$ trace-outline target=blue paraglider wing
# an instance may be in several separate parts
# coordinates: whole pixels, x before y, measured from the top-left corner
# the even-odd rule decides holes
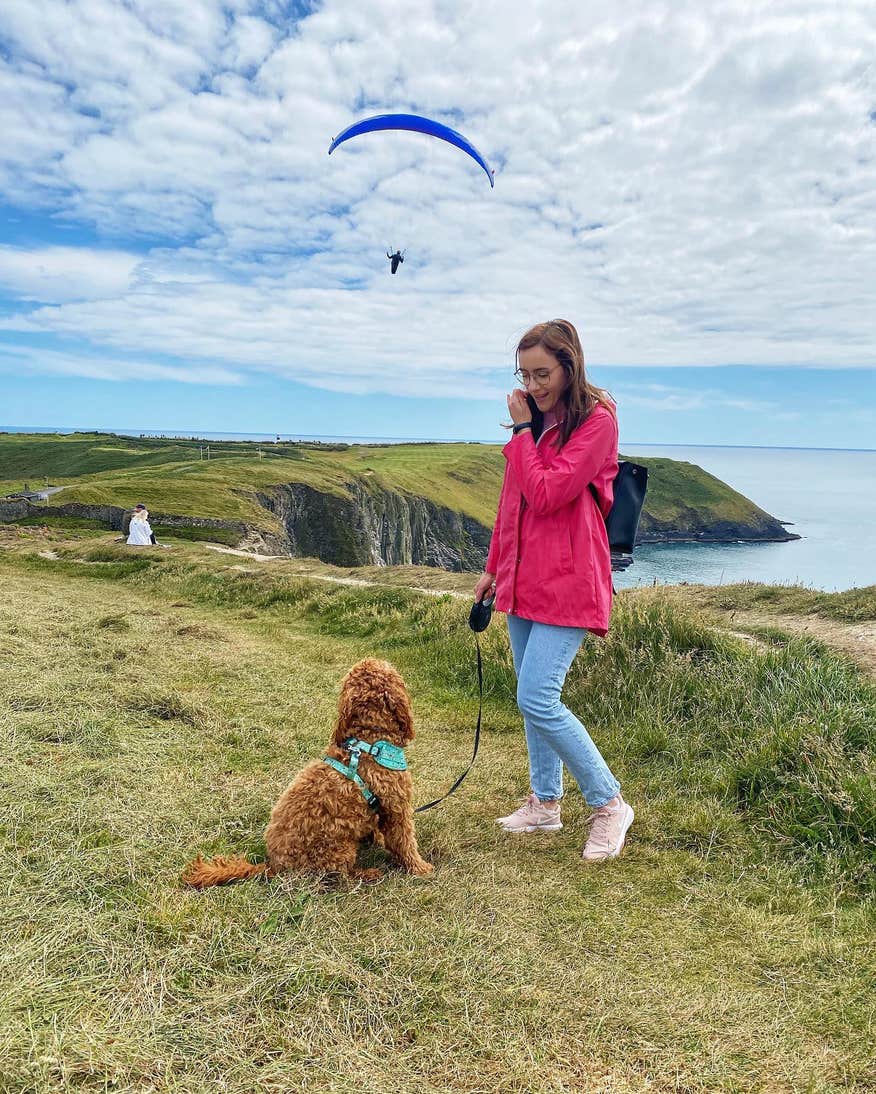
[[[341,144],[354,137],[367,133],[385,130],[406,130],[423,133],[443,140],[459,148],[476,161],[484,169],[492,188],[494,184],[493,171],[479,151],[461,134],[455,130],[434,120],[414,114],[383,114],[364,119],[351,125],[332,141],[329,150],[329,155]]]

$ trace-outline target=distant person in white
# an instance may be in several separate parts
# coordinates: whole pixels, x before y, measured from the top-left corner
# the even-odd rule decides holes
[[[138,503],[135,507],[130,523],[127,544],[139,546],[157,544],[148,519],[148,512],[142,503]]]

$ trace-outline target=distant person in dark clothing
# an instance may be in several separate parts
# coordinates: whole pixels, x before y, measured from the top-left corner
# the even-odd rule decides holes
[[[402,251],[397,250],[393,253],[387,252],[386,257],[390,260],[391,266],[391,273],[396,274],[400,264],[404,262],[404,256]]]

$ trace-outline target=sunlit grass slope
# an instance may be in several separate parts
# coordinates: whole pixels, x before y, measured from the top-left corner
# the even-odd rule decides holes
[[[352,479],[364,488],[398,490],[420,496],[492,527],[505,463],[498,445],[461,444],[339,445],[210,442],[210,461],[200,458],[204,442],[149,438],[123,438],[100,434],[57,436],[0,434],[0,492],[40,484],[47,478],[66,489],[55,499],[57,503],[79,502],[127,507],[142,499],[151,509],[178,514],[242,521],[268,529],[272,527],[272,516],[258,504],[253,494],[281,483],[305,483],[318,490],[344,495]],[[704,519],[758,523],[764,512],[730,487],[693,464],[648,457],[649,487],[646,510],[656,520],[670,525],[696,510]]]
[[[671,525],[682,522],[695,509],[701,520],[728,521],[735,523],[747,523],[770,515],[726,484],[693,463],[646,456],[641,458],[631,454],[629,458],[647,466],[649,472],[646,511],[657,520]]]
[[[872,979],[873,688],[850,664],[812,641],[786,638],[755,648],[711,628],[696,612],[652,590],[621,594],[610,638],[587,643],[570,673],[566,698],[590,726],[638,813],[623,859],[598,870],[579,865],[586,808],[570,786],[561,832],[543,839],[509,838],[492,821],[527,792],[525,755],[506,633],[500,616],[482,637],[486,676],[485,740],[476,768],[456,796],[419,819],[420,846],[438,869],[426,883],[391,871],[378,887],[330,889],[288,878],[195,894],[178,885],[180,869],[196,852],[263,854],[262,830],[273,800],[304,760],[319,755],[330,731],[340,677],[361,655],[387,656],[403,671],[412,692],[418,732],[410,757],[419,802],[439,794],[466,763],[476,711],[474,652],[465,599],[387,587],[347,587],[294,573],[298,559],[255,567],[181,543],[169,551],[124,551],[101,536],[67,540],[21,529],[0,549],[0,687],[2,940],[0,944],[0,1090],[336,1091],[864,1091],[872,1087],[869,1029]]]
[[[781,586],[761,584],[756,582],[746,582],[728,586],[699,586],[694,590],[677,590],[681,595],[695,597],[698,603],[725,611],[746,610],[757,610],[769,613],[794,613],[832,618],[845,622],[852,622],[876,619],[876,585],[857,587],[835,593],[828,593],[796,585]]]

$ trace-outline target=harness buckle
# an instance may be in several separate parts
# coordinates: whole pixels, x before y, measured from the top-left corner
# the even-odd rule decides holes
[[[360,759],[362,753],[361,742],[353,738],[348,738],[343,745],[344,749],[349,753],[349,765],[353,772],[357,772]]]

